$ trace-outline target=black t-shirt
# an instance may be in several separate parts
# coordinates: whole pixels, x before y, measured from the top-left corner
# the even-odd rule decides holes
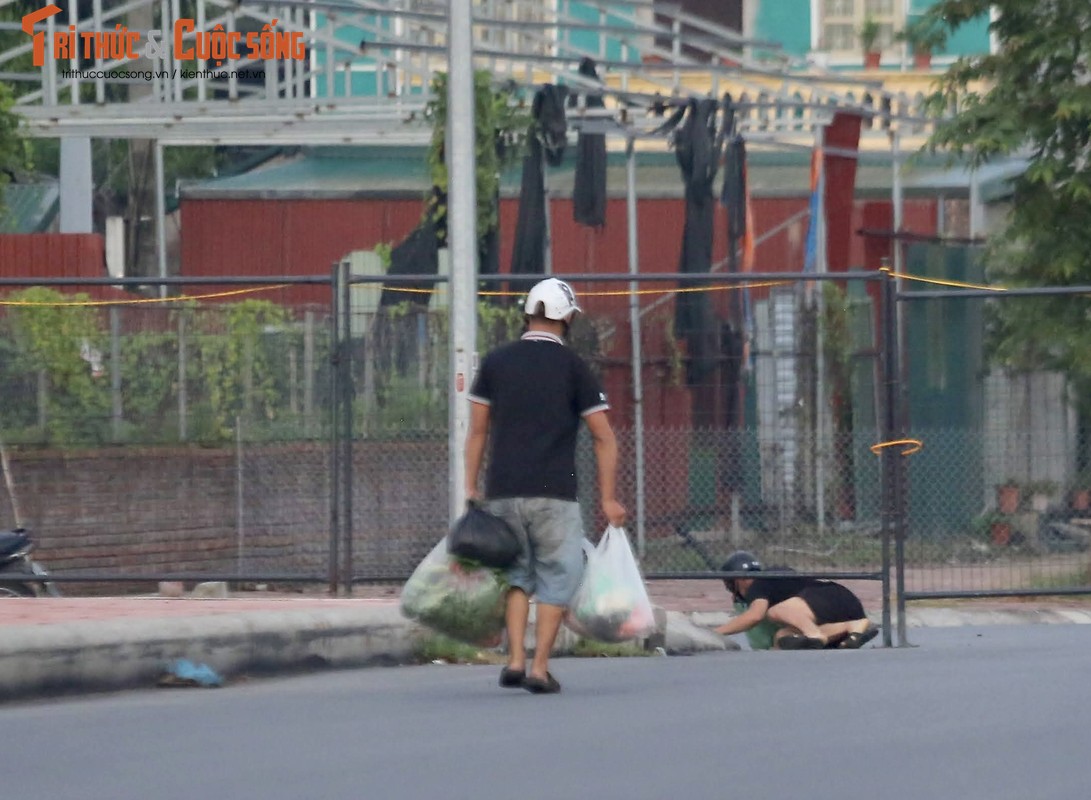
[[[491,498],[520,497],[547,497],[575,501],[577,494],[575,459],[576,439],[581,418],[609,407],[601,387],[585,362],[556,336],[540,332],[528,332],[519,340],[493,350],[483,360],[470,392],[470,401],[490,405],[490,432],[489,459],[486,477],[486,495]]]
[[[770,607],[797,595],[807,587],[818,585],[826,582],[813,578],[787,578],[769,579],[755,578],[743,597],[748,606],[758,599],[766,599]],[[785,571],[785,568],[776,568],[776,571]]]

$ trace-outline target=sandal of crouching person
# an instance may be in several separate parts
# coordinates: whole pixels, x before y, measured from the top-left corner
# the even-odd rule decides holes
[[[869,626],[865,631],[850,633],[842,639],[838,645],[838,649],[858,649],[876,637],[880,631],[879,627],[873,626]]]

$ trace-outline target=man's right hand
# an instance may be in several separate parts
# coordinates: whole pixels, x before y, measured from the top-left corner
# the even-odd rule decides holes
[[[601,505],[602,512],[606,517],[609,524],[614,527],[623,527],[627,518],[627,512],[624,506],[615,500],[604,500]]]

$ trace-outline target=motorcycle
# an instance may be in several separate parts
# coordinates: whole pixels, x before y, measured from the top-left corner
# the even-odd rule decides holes
[[[60,596],[60,592],[48,578],[48,574],[41,564],[31,558],[30,554],[35,546],[28,532],[23,527],[0,532],[0,598],[11,597],[29,597]]]

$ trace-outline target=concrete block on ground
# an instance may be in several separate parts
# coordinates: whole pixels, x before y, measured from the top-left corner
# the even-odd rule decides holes
[[[192,597],[200,599],[225,599],[229,596],[227,583],[220,581],[197,583],[192,592]]]
[[[710,628],[719,626],[725,624],[731,619],[733,615],[726,612],[720,612],[692,612],[688,614],[689,620],[699,627]]]
[[[177,598],[182,598],[185,594],[185,590],[184,583],[180,581],[163,581],[158,583],[158,593],[160,597]]]
[[[683,654],[742,649],[739,644],[712,631],[694,624],[685,613],[668,610],[665,640],[665,648],[668,654]]]

